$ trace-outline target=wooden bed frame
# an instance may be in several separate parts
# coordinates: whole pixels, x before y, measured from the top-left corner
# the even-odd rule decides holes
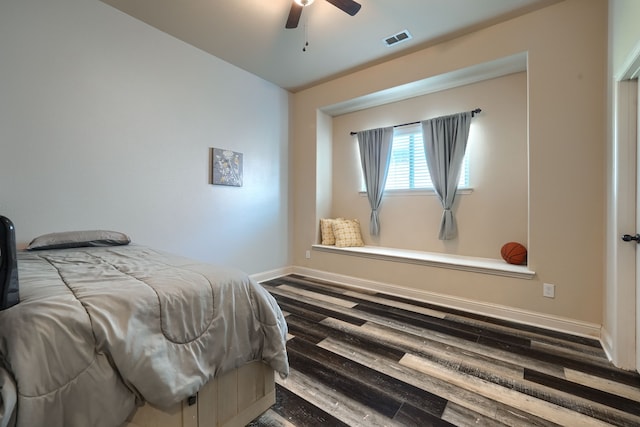
[[[243,427],[271,407],[275,402],[275,389],[274,372],[269,366],[262,362],[254,361],[209,382],[198,393],[196,397],[179,403],[167,410],[160,410],[148,404],[138,409],[123,427]]]

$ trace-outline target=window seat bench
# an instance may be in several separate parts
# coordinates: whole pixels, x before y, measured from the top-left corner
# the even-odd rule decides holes
[[[531,270],[525,265],[511,265],[500,259],[486,258],[429,252],[373,246],[355,247],[338,247],[326,245],[315,244],[311,246],[313,250],[351,256],[376,259],[395,262],[415,264],[487,274],[527,279],[531,279],[535,276],[535,272]]]

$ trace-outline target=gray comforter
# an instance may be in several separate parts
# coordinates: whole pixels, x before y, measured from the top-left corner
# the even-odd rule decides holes
[[[0,313],[0,375],[0,425],[16,423],[20,427],[119,426],[143,401],[163,408],[194,394],[212,377],[253,360],[264,360],[283,376],[289,373],[285,346],[287,327],[283,316],[274,299],[261,286],[239,271],[201,263],[133,245],[119,247],[70,249],[18,253],[21,303]]]

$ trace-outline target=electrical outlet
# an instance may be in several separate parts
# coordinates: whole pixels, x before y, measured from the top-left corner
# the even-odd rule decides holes
[[[310,259],[311,258],[311,254],[310,250],[306,250],[306,251],[305,255],[306,259]]]
[[[543,295],[544,297],[553,298],[555,297],[555,286],[554,284],[544,283],[543,286]]]

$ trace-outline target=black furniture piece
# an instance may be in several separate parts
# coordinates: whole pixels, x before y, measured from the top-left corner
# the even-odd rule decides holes
[[[0,310],[6,309],[14,305],[19,303],[19,287],[15,236],[15,229],[13,223],[6,217],[0,215]]]

